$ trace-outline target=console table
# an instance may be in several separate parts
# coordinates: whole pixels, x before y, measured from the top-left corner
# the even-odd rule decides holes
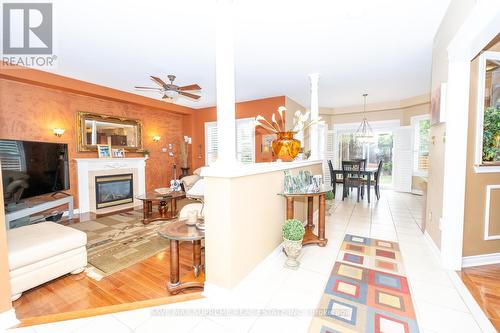
[[[328,241],[325,237],[325,217],[326,195],[327,192],[332,191],[332,187],[330,186],[323,185],[318,192],[292,193],[282,193],[280,194],[286,198],[286,219],[294,219],[294,198],[307,198],[307,223],[305,227],[305,232],[302,243],[303,245],[316,244],[322,247],[326,245]],[[319,197],[318,226],[318,233],[316,236],[313,232],[315,227],[313,222],[314,204],[314,198]]]
[[[47,210],[53,208],[63,205],[68,205],[68,214],[70,219],[74,218],[73,217],[73,211],[74,209],[73,196],[67,195],[67,196],[60,198],[33,203],[28,202],[28,207],[17,210],[10,212],[6,212],[5,216],[6,218],[6,225],[7,229],[10,229],[10,222],[14,220]]]

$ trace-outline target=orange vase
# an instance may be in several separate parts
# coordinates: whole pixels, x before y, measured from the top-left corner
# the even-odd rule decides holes
[[[288,131],[288,132],[277,132],[277,138],[272,142],[272,146],[275,156],[283,161],[293,161],[300,151],[300,141],[294,138],[295,132]]]

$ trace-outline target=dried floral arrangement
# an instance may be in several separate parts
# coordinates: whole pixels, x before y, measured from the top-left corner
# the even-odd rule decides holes
[[[311,126],[315,124],[324,124],[324,121],[320,118],[313,120],[310,119],[310,111],[302,112],[299,110],[296,111],[293,118],[293,129],[286,129],[286,115],[287,109],[283,106],[278,107],[278,118],[274,112],[272,115],[271,121],[269,121],[262,116],[263,115],[258,115],[255,119],[255,125],[259,126],[272,133],[287,132],[292,132],[297,133],[305,130]]]

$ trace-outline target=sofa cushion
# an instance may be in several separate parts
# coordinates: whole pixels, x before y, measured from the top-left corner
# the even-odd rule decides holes
[[[198,168],[193,171],[193,175],[196,175],[201,176],[202,167],[201,167],[199,168]]]
[[[7,234],[9,263],[10,271],[51,257],[86,245],[87,241],[87,236],[84,232],[52,222],[44,222],[42,223],[34,224],[8,230]]]

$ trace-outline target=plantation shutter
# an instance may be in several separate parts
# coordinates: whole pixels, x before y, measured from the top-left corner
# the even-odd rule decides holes
[[[325,184],[330,185],[331,181],[331,177],[328,164],[328,160],[331,160],[333,165],[335,166],[335,134],[333,130],[326,130],[325,137],[325,148],[323,156],[323,162],[324,182]]]
[[[393,156],[394,190],[404,192],[411,192],[412,177],[413,171],[413,162],[412,139],[412,128],[409,126],[405,126],[394,130],[394,137],[393,141],[394,149]]]
[[[236,120],[236,155],[239,162],[246,163],[255,163],[255,135],[254,118],[246,118]],[[206,164],[210,165],[217,160],[218,143],[217,130],[217,122],[207,122],[205,125],[205,140]]]
[[[240,119],[236,121],[236,138],[237,160],[245,164],[252,163],[256,162],[255,161],[255,156],[254,152],[255,148],[255,133],[254,118],[246,118],[244,119]]]
[[[3,170],[21,171],[25,171],[26,167],[25,165],[24,150],[21,142],[19,142],[8,140],[0,140],[0,160]]]
[[[210,165],[217,160],[218,140],[217,130],[217,126],[216,122],[205,123],[205,148],[206,164]]]

